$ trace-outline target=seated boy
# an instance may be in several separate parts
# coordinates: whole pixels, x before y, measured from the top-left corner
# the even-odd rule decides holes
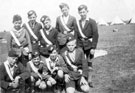
[[[83,50],[80,48],[76,47],[76,39],[71,35],[70,34],[68,40],[67,45],[67,49],[63,54],[64,59],[66,60],[67,66],[69,70],[69,74],[65,74],[66,90],[67,93],[74,93],[76,88],[77,88],[81,91],[85,92],[85,93],[89,92],[89,86],[87,81],[88,77],[88,65],[86,60],[84,54]]]
[[[51,45],[50,47],[49,45],[49,50],[50,54],[49,58],[47,58],[45,62],[48,69],[49,74],[55,79],[57,83],[55,89],[58,91],[62,91],[64,86],[64,74],[67,74],[68,72],[68,70],[66,66],[65,62],[61,56],[59,55],[55,46]],[[52,85],[51,82],[47,82],[47,85],[51,86]]]
[[[0,78],[0,86],[2,90],[2,93],[25,93],[25,80],[30,76],[28,71],[26,71],[25,67],[17,60],[18,56],[14,50],[10,50],[8,54],[7,60],[3,63],[2,64],[0,67],[0,75],[1,73]]]
[[[46,68],[46,67],[40,59],[39,53],[37,51],[33,52],[32,58],[33,56],[32,60],[27,63],[27,69],[30,73],[31,77],[30,75],[30,82],[31,80],[30,84],[32,92],[40,90],[44,90],[46,87],[46,83],[45,82],[48,77],[49,77],[47,72],[45,71],[47,71]]]

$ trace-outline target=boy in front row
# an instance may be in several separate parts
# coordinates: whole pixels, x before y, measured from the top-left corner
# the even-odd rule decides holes
[[[84,53],[82,49],[77,47],[76,44],[76,38],[75,40],[74,36],[70,35],[68,39],[67,45],[67,49],[63,54],[64,59],[66,60],[67,66],[69,70],[69,73],[67,74],[65,74],[66,90],[67,93],[74,93],[76,88],[80,90],[78,91],[84,91],[82,92],[88,93],[89,91],[89,86],[87,81],[88,77],[88,65],[86,59],[84,55]]]
[[[50,76],[54,78],[55,79],[57,83],[56,82],[56,86],[54,86],[54,92],[57,93],[62,92],[65,86],[65,82],[64,77],[65,74],[68,74],[68,70],[64,60],[63,61],[63,57],[62,56],[58,54],[56,47],[57,46],[52,45],[48,47],[50,48],[49,49],[50,55],[49,53],[49,58],[46,59],[45,62],[46,65]]]
[[[56,83],[56,81],[49,75],[48,74],[46,65],[43,65],[45,64],[41,61],[40,56],[38,51],[34,51],[33,53],[33,57],[32,60],[27,63],[27,70],[29,71],[30,75],[30,80],[29,84],[30,82],[31,91],[32,93],[36,93],[34,92],[45,90],[47,86],[48,85],[49,87],[48,83],[49,81],[49,85],[51,83],[51,85],[57,84]]]
[[[19,62],[17,61],[18,55],[14,50],[10,50],[8,53],[8,57],[6,61],[3,63],[2,64],[0,67],[0,86],[2,90],[2,93],[26,93],[25,90],[25,80],[29,78],[29,76],[30,76],[28,71],[26,71],[25,67]]]

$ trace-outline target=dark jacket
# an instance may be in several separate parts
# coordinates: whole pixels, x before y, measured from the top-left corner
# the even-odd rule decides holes
[[[0,87],[5,90],[11,89],[10,90],[13,88],[9,87],[9,83],[11,83],[12,82],[8,74],[7,73],[6,69],[5,68],[4,64],[3,62],[0,66]],[[31,76],[30,75],[30,74],[23,65],[19,62],[17,63],[17,67],[15,67],[13,77],[14,79],[16,76],[20,76],[22,80],[23,81],[24,81]]]
[[[72,62],[72,64],[73,64],[79,68],[77,69],[81,69],[83,71],[81,75],[79,72],[74,72],[72,68],[67,64],[67,66],[69,70],[69,74],[72,79],[75,80],[80,79],[81,76],[85,76],[83,77],[88,78],[88,64],[85,58],[83,50],[80,48],[76,48],[75,52],[76,50],[75,55],[75,61],[73,62],[70,60]],[[64,51],[63,56],[66,62],[67,63],[67,59],[65,57],[66,55]],[[68,52],[67,50],[67,55],[69,59],[71,58],[68,56]]]
[[[55,46],[58,47],[57,36],[58,32],[57,29],[53,28],[51,29],[49,34],[47,34],[45,29],[43,29],[43,31],[48,40],[52,42],[53,45],[57,45]],[[41,55],[45,56],[49,54],[48,51],[48,49],[46,45],[47,45],[47,44],[41,34],[41,32],[39,36],[40,45],[39,50],[41,54]]]
[[[42,25],[40,23],[36,22],[34,27],[32,29],[32,26],[30,22],[28,22],[29,25],[32,30],[37,37],[41,37],[39,36],[40,34],[39,30],[40,31],[41,28],[42,30]],[[30,33],[26,25],[27,24],[22,25],[27,29],[28,33],[29,33],[32,46],[32,50],[38,50],[38,40],[35,39]],[[35,42],[37,43],[34,43]]]
[[[97,46],[99,34],[98,35],[98,30],[97,25],[95,21],[96,20],[90,19],[88,20],[86,20],[86,22],[84,26],[84,28],[82,28],[81,21],[80,19],[79,22],[79,23],[83,33],[87,38],[84,40],[82,40],[82,36],[80,34],[78,29],[77,35],[77,39],[78,45],[79,46],[85,49],[86,50],[91,49],[95,49]],[[89,39],[92,38],[92,42],[89,40],[87,39]]]

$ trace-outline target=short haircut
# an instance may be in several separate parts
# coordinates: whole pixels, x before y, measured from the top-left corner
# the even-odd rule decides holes
[[[60,9],[61,9],[65,7],[67,7],[69,10],[69,8],[68,4],[64,3],[62,3],[59,5]]]
[[[12,20],[13,24],[15,21],[22,21],[22,19],[20,15],[17,14],[13,16],[13,22]]]
[[[78,8],[78,11],[81,11],[83,9],[87,10],[88,12],[88,10],[87,6],[82,4],[82,6],[81,4]]]

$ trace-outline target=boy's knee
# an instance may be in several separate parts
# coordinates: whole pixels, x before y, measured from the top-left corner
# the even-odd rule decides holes
[[[81,88],[81,90],[85,92],[85,93],[89,93],[89,89],[90,89],[88,85],[82,85]]]
[[[50,77],[47,82],[47,85],[50,86],[55,85],[56,84],[56,80],[54,78]]]
[[[40,89],[45,89],[46,87],[46,85],[44,81],[42,81],[39,86]]]
[[[66,92],[69,93],[74,93],[75,92],[75,88],[71,87],[67,87],[69,88],[66,88]]]
[[[62,70],[58,70],[57,75],[61,78],[65,77],[63,75],[63,71]]]
[[[51,87],[52,85],[53,84],[49,81],[47,81],[47,86]]]

